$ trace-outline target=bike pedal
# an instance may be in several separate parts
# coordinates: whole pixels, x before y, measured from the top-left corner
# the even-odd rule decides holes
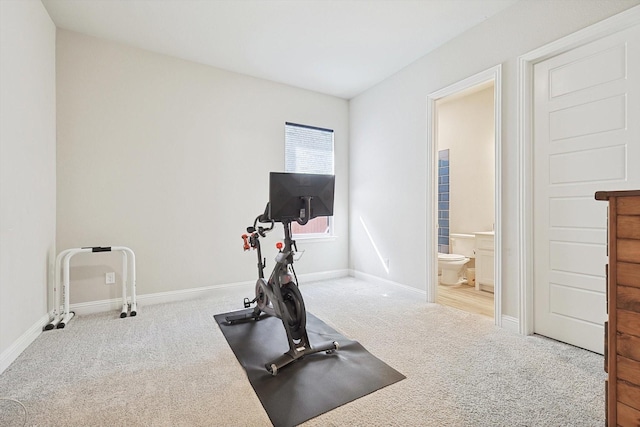
[[[250,302],[249,298],[244,298],[244,308],[250,308],[251,300]]]

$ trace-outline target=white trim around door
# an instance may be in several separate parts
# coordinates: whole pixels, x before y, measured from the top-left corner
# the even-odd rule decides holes
[[[519,253],[518,262],[520,299],[519,316],[519,332],[527,336],[534,332],[533,309],[534,276],[533,241],[533,153],[532,148],[533,136],[532,132],[533,118],[533,69],[534,65],[549,58],[631,27],[640,22],[640,6],[636,6],[577,32],[518,57],[518,112],[518,180],[519,209],[518,226]]]
[[[436,162],[437,156],[435,106],[437,100],[489,81],[494,81],[494,110],[495,132],[495,200],[494,213],[495,217],[494,296],[494,317],[496,326],[502,326],[502,228],[502,146],[501,139],[502,95],[501,64],[495,66],[428,95],[427,102],[427,178],[426,187],[430,193],[427,197],[427,234],[426,238],[427,296],[427,302],[435,302],[438,279],[437,256],[437,192],[433,191],[437,182],[437,173]]]

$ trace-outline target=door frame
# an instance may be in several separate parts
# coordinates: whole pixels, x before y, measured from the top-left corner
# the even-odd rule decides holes
[[[495,244],[494,253],[494,318],[496,326],[502,326],[502,231],[502,141],[501,137],[502,123],[502,66],[499,64],[493,67],[450,85],[427,96],[427,181],[426,186],[428,190],[427,201],[426,267],[427,287],[427,302],[435,303],[438,278],[437,255],[437,190],[437,168],[436,164],[438,157],[437,137],[436,101],[440,99],[490,81],[494,81],[494,99],[495,163],[494,202],[495,232],[494,240]]]
[[[517,108],[518,193],[518,278],[520,295],[519,316],[519,332],[524,335],[531,335],[534,331],[534,285],[533,208],[533,140],[534,105],[533,88],[533,67],[537,63],[634,26],[640,22],[640,6],[635,6],[627,10],[518,57]]]

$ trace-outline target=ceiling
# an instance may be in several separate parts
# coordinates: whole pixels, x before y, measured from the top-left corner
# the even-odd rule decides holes
[[[349,99],[371,87],[460,34],[513,4],[518,0],[42,0],[56,26],[62,28],[235,72]]]

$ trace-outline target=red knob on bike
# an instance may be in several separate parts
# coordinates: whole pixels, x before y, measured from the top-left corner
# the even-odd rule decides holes
[[[243,247],[245,251],[246,251],[250,249],[250,246],[248,240],[248,235],[243,233],[242,238],[244,241]]]
[[[281,242],[277,242],[276,244],[276,248],[279,250],[281,250],[283,247],[283,243]]]

